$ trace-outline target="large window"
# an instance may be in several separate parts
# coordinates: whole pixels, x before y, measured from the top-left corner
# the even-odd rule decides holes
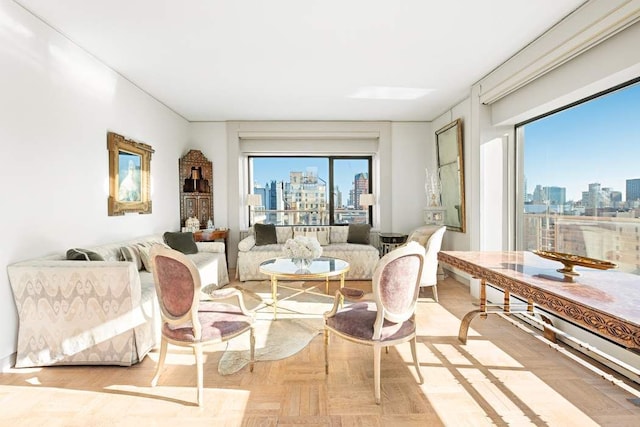
[[[248,158],[251,187],[249,193],[260,195],[261,206],[250,206],[250,223],[266,223],[280,225],[320,225],[362,223],[372,223],[372,207],[361,204],[360,195],[372,192],[371,179],[371,157],[294,157],[252,156]]]
[[[523,183],[522,216],[519,245],[523,250],[544,249],[613,261],[623,271],[640,275],[640,78],[630,83],[517,126],[518,151],[521,156],[523,168],[521,176]]]

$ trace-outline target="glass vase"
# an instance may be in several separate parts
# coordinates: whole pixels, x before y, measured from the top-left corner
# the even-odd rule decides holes
[[[311,265],[313,261],[313,259],[305,258],[292,258],[292,261],[296,267],[300,270],[308,270]]]

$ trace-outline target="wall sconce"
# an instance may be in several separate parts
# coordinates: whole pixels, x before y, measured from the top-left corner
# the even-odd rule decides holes
[[[371,206],[375,205],[376,201],[375,199],[375,195],[371,193],[366,193],[364,194],[360,194],[359,198],[359,202],[360,206],[366,210],[366,222],[368,225],[369,221],[369,214],[370,206]]]
[[[257,206],[262,206],[262,198],[260,194],[247,194],[246,201],[247,206],[249,206],[250,216],[250,222],[249,226],[253,224],[253,217],[254,207]]]

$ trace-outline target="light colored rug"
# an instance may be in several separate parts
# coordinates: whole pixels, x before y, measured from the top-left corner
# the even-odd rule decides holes
[[[274,321],[271,292],[271,286],[268,281],[260,282],[244,282],[236,288],[242,290],[247,308],[256,312],[255,333],[256,344],[255,351],[256,361],[277,360],[289,357],[304,349],[314,337],[323,330],[323,313],[330,310],[333,305],[334,296],[324,294],[324,282],[279,282],[278,291],[278,319]],[[219,363],[218,370],[221,375],[233,374],[248,364],[250,357],[248,337],[244,334],[226,343],[227,347]]]

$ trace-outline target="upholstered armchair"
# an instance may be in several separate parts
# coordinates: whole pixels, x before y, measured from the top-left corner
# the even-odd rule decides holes
[[[178,346],[192,347],[196,359],[197,373],[197,397],[199,406],[203,406],[203,346],[229,340],[249,330],[250,336],[250,371],[253,372],[255,341],[253,331],[253,316],[245,307],[241,292],[234,288],[225,288],[213,291],[210,295],[210,300],[200,301],[201,286],[200,275],[194,263],[182,253],[159,245],[154,245],[151,251],[155,287],[162,318],[160,355],[155,375],[152,380],[151,386],[156,386],[163,367],[169,343]],[[237,305],[217,301],[236,297]]]
[[[365,295],[363,291],[349,288],[344,288],[337,291],[333,309],[325,314],[325,372],[329,374],[329,335],[332,333],[353,342],[373,346],[374,372],[374,392],[376,404],[381,404],[380,378],[381,348],[387,347],[410,341],[414,364],[421,384],[423,380],[417,358],[415,314],[425,251],[423,246],[415,242],[411,242],[392,251],[380,259],[373,273],[372,288],[372,295]],[[340,309],[342,298],[361,300]]]
[[[407,240],[417,242],[424,246],[426,251],[420,284],[421,288],[432,287],[434,301],[438,302],[437,284],[438,264],[437,255],[441,248],[443,237],[446,230],[445,226],[436,227],[432,226],[424,226],[416,229],[410,234]]]

